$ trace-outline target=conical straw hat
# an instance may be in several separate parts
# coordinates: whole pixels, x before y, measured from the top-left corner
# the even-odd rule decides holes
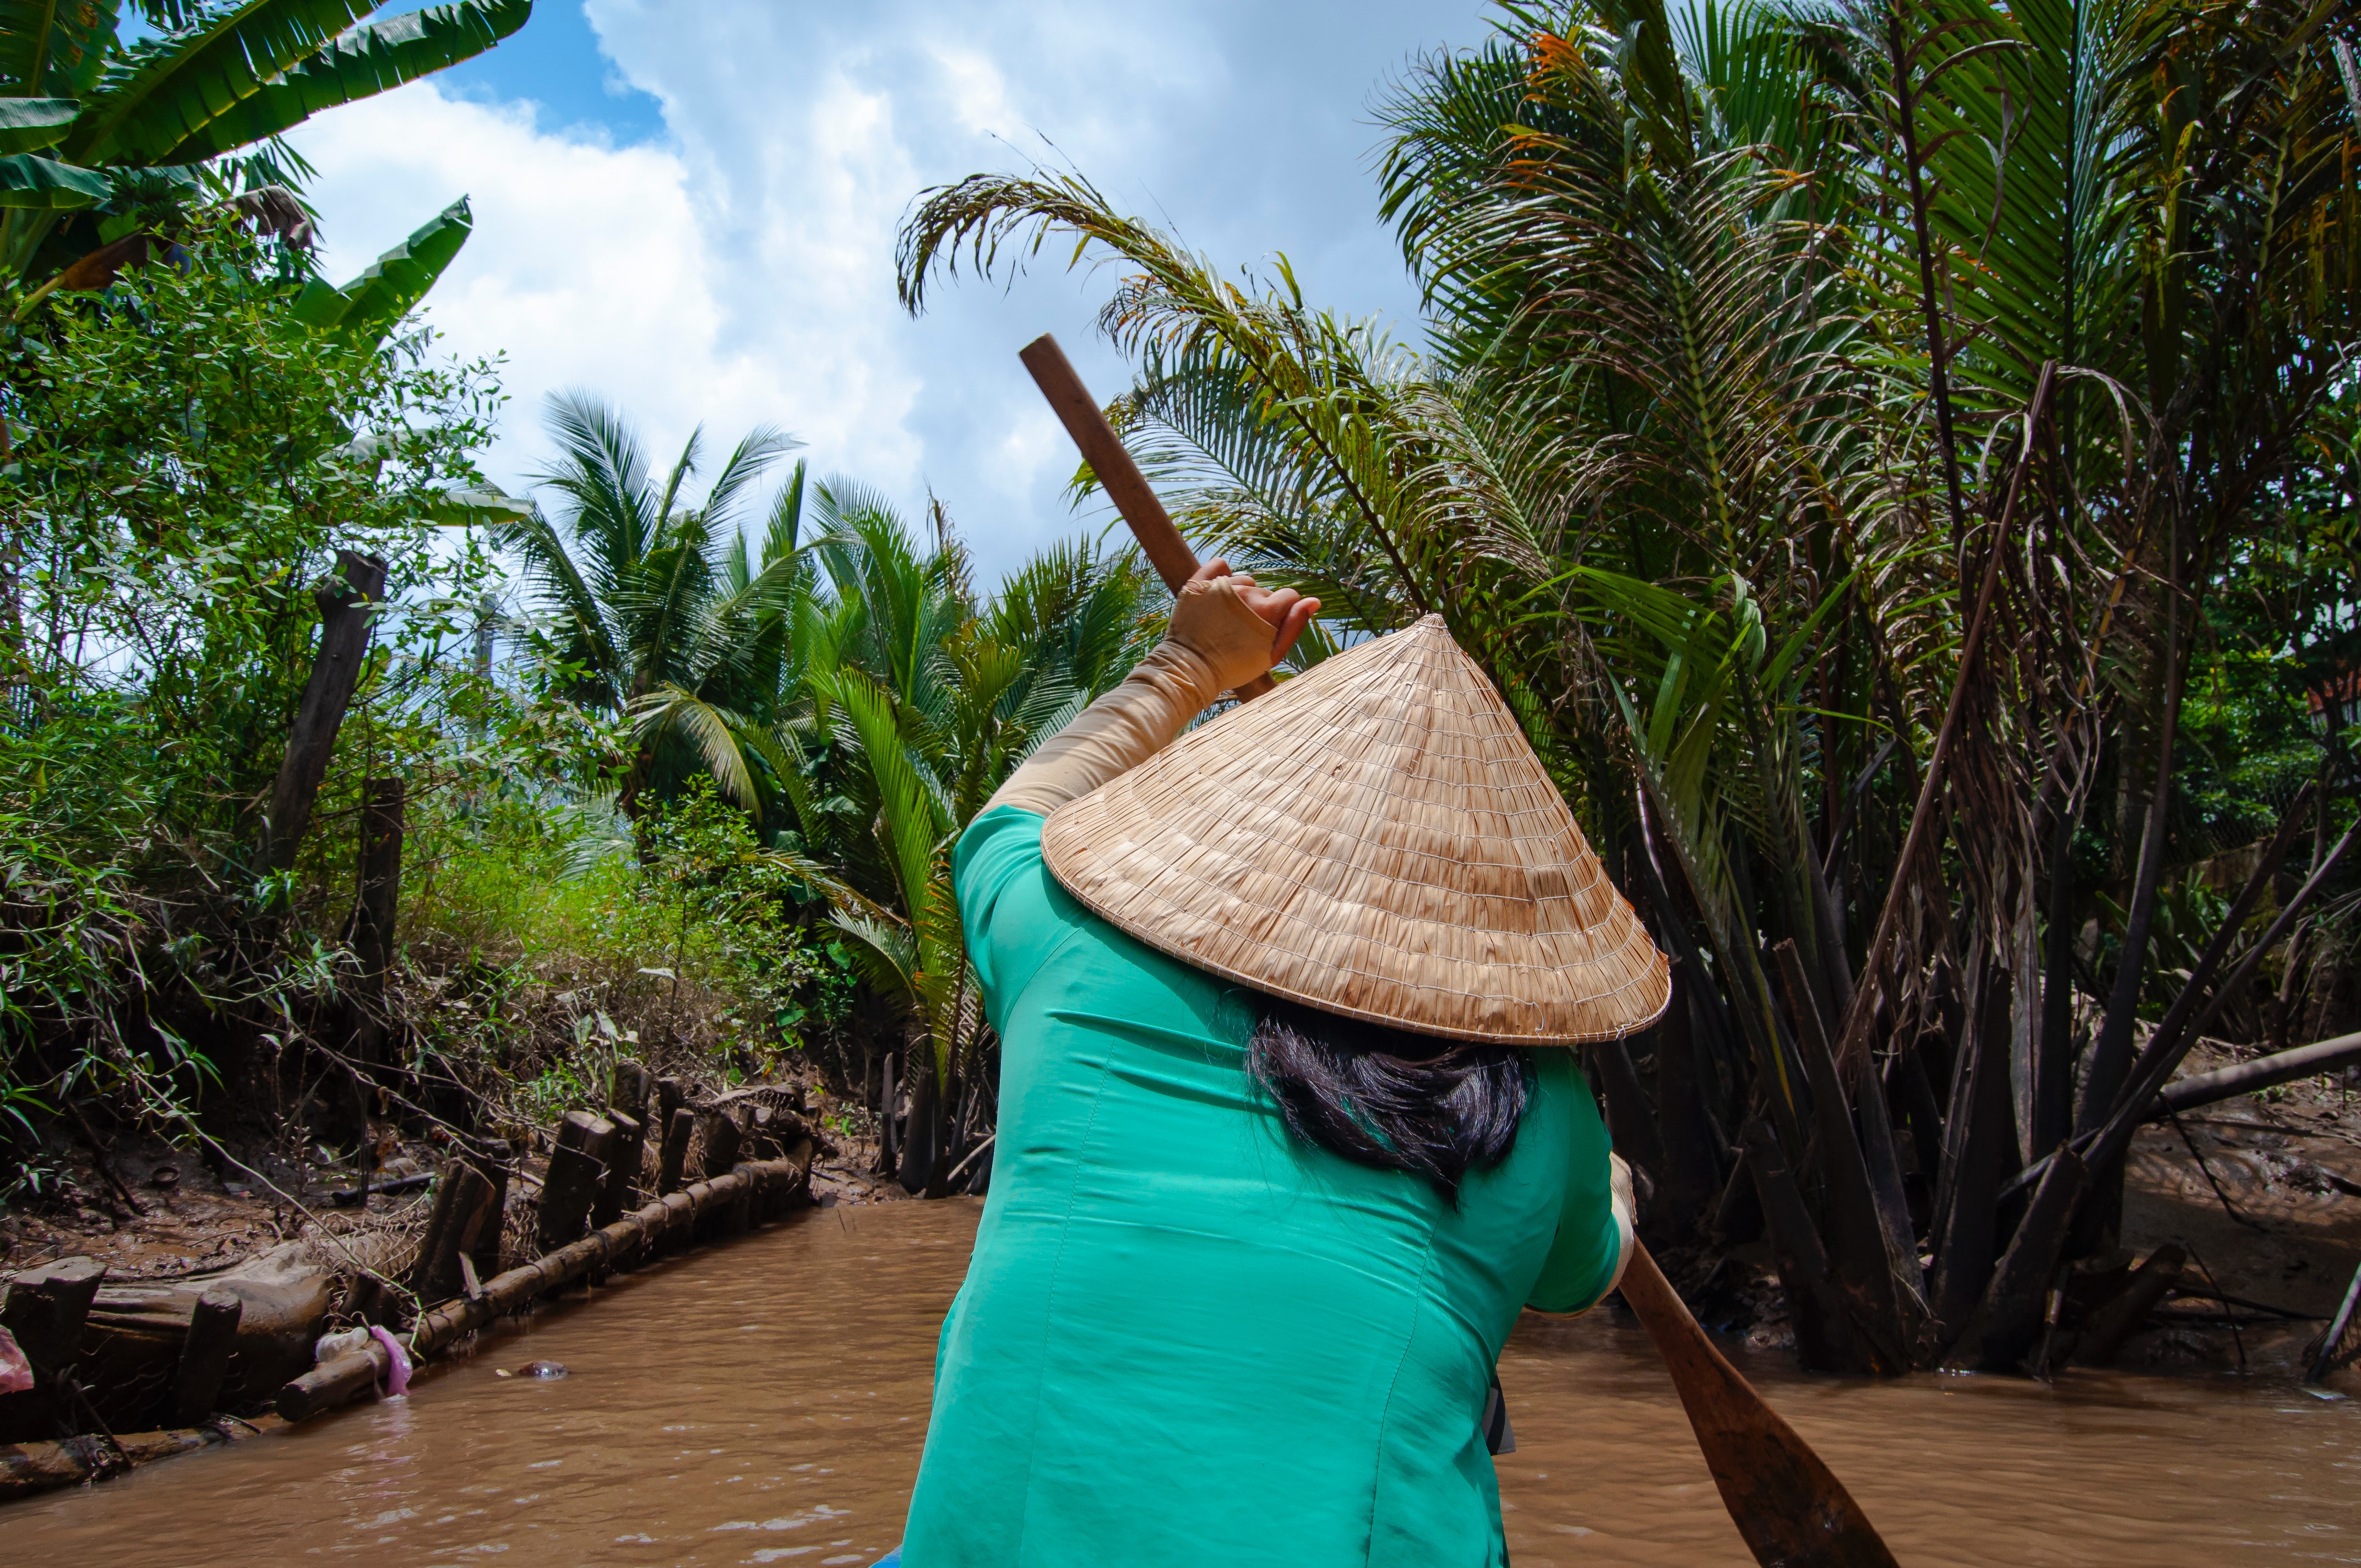
[[[1502,699],[1433,615],[1405,630],[1366,642],[1185,735],[1148,762],[1058,809],[1046,823],[1042,847],[1051,872],[1083,904],[1132,936],[1192,966],[1334,1014],[1440,1036],[1557,1046],[1621,1036],[1655,1020],[1669,1001],[1668,965],[1603,869]]]

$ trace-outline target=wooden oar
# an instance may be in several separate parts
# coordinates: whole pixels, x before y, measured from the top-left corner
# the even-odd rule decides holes
[[[1766,1404],[1710,1343],[1646,1251],[1637,1243],[1621,1290],[1666,1362],[1710,1471],[1742,1538],[1764,1568],[1895,1568],[1894,1558],[1849,1493],[1798,1434]],[[1175,591],[1198,570],[1198,561],[1051,335],[1043,334],[1020,352],[1020,357],[1163,579]],[[1236,690],[1241,701],[1273,688],[1267,674]]]
[[[1895,1568],[1895,1560],[1860,1507],[1807,1443],[1763,1398],[1712,1344],[1642,1244],[1636,1243],[1620,1289],[1664,1360],[1727,1509],[1756,1560],[1768,1568]]]
[[[1197,571],[1200,563],[1051,334],[1045,334],[1020,351],[1019,356],[1168,587],[1175,593]],[[1267,674],[1236,689],[1235,695],[1242,702],[1273,689],[1274,682]]]

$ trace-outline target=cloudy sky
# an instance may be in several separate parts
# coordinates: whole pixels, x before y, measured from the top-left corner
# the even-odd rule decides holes
[[[445,351],[505,356],[510,407],[489,471],[517,490],[546,456],[538,410],[548,390],[583,387],[623,407],[666,458],[700,422],[719,452],[756,423],[778,424],[806,443],[814,471],[859,477],[917,512],[929,490],[943,499],[991,580],[1043,543],[1104,521],[1071,512],[1058,494],[1076,459],[1014,356],[1036,334],[1054,330],[1103,400],[1120,387],[1124,368],[1090,327],[1114,274],[1065,274],[1054,261],[1012,289],[962,280],[915,322],[895,303],[892,252],[899,221],[919,191],[973,172],[1064,163],[1225,265],[1257,265],[1283,251],[1317,302],[1413,328],[1414,296],[1374,206],[1375,104],[1417,53],[1480,40],[1489,24],[1481,0],[1148,0],[1115,5],[1049,0],[540,0],[526,28],[480,60],[317,119],[294,138],[317,167],[327,274],[341,280],[461,193],[474,200],[475,235],[429,302]]]

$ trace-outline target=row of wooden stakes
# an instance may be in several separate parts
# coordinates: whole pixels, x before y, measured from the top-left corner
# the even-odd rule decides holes
[[[439,1179],[419,1249],[400,1280],[366,1272],[354,1278],[344,1310],[348,1320],[407,1326],[406,1348],[413,1365],[432,1358],[476,1331],[574,1285],[642,1264],[662,1251],[739,1233],[806,1204],[816,1143],[794,1114],[741,1091],[697,1110],[686,1106],[688,1085],[621,1063],[605,1112],[571,1111],[555,1126],[532,1219],[531,1260],[504,1271],[498,1268],[511,1175],[505,1147],[465,1142]],[[0,1444],[0,1499],[106,1477],[140,1464],[321,1414],[386,1383],[392,1356],[374,1338],[363,1348],[327,1359],[283,1386],[262,1425],[233,1417],[169,1431]],[[208,1414],[239,1331],[242,1304],[236,1293],[210,1288],[199,1298],[179,1359],[175,1389],[183,1423]],[[47,1342],[75,1343],[104,1269],[72,1259],[9,1295],[10,1314]],[[647,1127],[659,1126],[653,1189],[649,1187]]]

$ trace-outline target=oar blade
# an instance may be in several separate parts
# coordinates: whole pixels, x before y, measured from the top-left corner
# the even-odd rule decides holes
[[[1898,1568],[1893,1554],[1849,1492],[1811,1448],[1712,1345],[1643,1247],[1637,1245],[1621,1289],[1664,1356],[1710,1472],[1740,1534],[1763,1568]]]

